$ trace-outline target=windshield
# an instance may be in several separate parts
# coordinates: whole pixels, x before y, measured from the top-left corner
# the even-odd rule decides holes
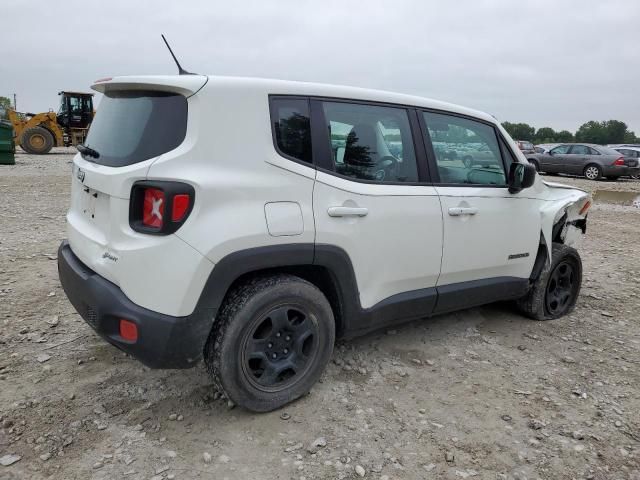
[[[159,156],[179,146],[185,138],[187,123],[187,101],[185,97],[175,93],[142,91],[116,91],[105,93],[90,129],[85,145],[99,152],[99,158],[90,160],[96,163],[116,167],[129,165]]]

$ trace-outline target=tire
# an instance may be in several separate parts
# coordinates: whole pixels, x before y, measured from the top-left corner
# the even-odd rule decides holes
[[[540,166],[537,160],[532,159],[528,159],[529,163],[535,167],[536,172],[540,172]]]
[[[306,280],[290,275],[281,274],[257,277],[235,288],[228,294],[220,309],[205,348],[204,358],[207,369],[217,387],[234,403],[254,412],[267,412],[281,407],[309,392],[322,373],[331,357],[335,340],[335,322],[331,307],[327,299],[317,287]]]
[[[473,165],[473,157],[469,156],[465,156],[463,159],[463,163],[466,168],[471,169]]]
[[[601,167],[595,164],[590,164],[585,167],[583,174],[587,179],[592,180],[596,180],[602,177],[602,171]]]
[[[21,139],[21,146],[24,151],[30,154],[36,154],[40,155],[49,153],[54,144],[54,140],[53,136],[49,131],[42,127],[33,127],[23,132]]]
[[[552,261],[546,265],[531,287],[527,295],[517,301],[517,306],[523,314],[535,320],[549,320],[559,318],[573,311],[580,292],[582,277],[582,263],[578,252],[574,248],[558,243],[554,243],[552,249]]]

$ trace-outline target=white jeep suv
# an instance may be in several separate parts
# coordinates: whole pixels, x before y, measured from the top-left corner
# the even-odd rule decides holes
[[[184,368],[196,365],[202,357],[217,386],[234,402],[254,411],[270,411],[309,392],[330,358],[336,336],[352,336],[400,322],[511,298],[527,316],[540,320],[560,317],[573,309],[581,287],[582,263],[574,245],[585,231],[590,198],[584,191],[542,181],[498,122],[491,115],[444,103],[405,95],[345,87],[271,80],[182,75],[121,77],[97,81],[93,88],[104,95],[86,141],[74,159],[67,241],[62,242],[58,257],[59,277],[69,300],[88,324],[107,341],[154,368]],[[479,165],[445,157],[433,143],[457,144],[471,154],[482,152],[484,161]]]

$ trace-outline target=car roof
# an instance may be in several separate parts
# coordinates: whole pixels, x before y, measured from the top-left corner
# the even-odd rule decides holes
[[[484,112],[454,104],[417,96],[387,91],[348,86],[285,80],[251,77],[211,76],[206,76],[206,89],[219,89],[242,94],[242,91],[253,92],[263,92],[267,95],[298,95],[358,100],[413,106],[446,111],[478,118],[495,124],[499,124],[496,118]],[[95,83],[91,88],[101,92],[119,85],[129,87],[135,85],[153,85],[156,89],[161,85],[178,88],[195,93],[202,87],[204,76],[196,75],[163,75],[161,76],[123,76],[104,79]]]

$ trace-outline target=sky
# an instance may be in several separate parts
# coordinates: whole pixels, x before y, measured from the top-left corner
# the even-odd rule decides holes
[[[61,3],[48,0],[1,0],[3,21],[0,48],[0,96],[17,96],[18,111],[40,112],[58,108],[58,90],[88,91],[94,79],[127,74],[173,74],[177,70],[159,35],[164,32],[185,69],[203,74],[254,76],[350,85],[424,96],[486,111],[502,121],[525,122],[538,128],[546,126],[574,131],[585,121],[615,119],[623,121],[640,136],[640,0],[453,0],[315,0],[211,1],[67,0]]]

